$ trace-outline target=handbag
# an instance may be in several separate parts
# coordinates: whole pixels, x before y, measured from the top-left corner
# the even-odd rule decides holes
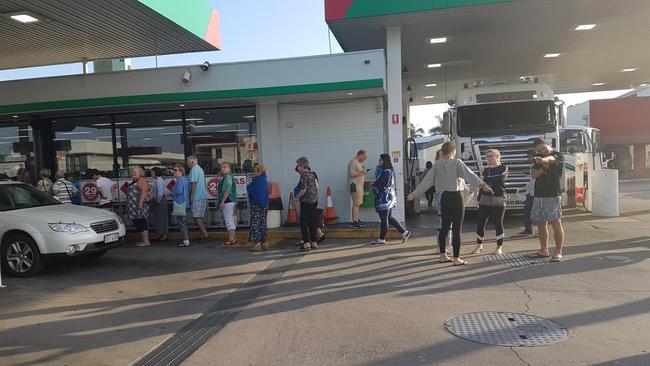
[[[172,216],[186,216],[187,207],[185,201],[180,204],[179,204],[174,201],[173,202]]]
[[[351,184],[350,182],[350,193],[356,193],[357,191],[356,183],[352,182]]]
[[[502,196],[493,196],[481,195],[479,202],[480,205],[491,206],[504,206],[506,203],[506,197]]]
[[[313,219],[313,226],[314,226],[318,228],[324,228],[325,226],[325,219],[324,210],[319,208],[316,208],[314,212]]]

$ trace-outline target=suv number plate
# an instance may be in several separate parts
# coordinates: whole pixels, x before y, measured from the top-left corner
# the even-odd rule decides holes
[[[110,243],[115,242],[119,240],[119,234],[117,233],[112,233],[114,234],[109,234],[104,236],[104,243]]]

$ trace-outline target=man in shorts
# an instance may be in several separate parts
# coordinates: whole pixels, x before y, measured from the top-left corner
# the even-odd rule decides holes
[[[540,243],[541,247],[539,251],[528,255],[530,257],[542,257],[546,258],[550,257],[552,262],[559,262],[562,258],[562,249],[564,242],[564,232],[561,221],[562,211],[561,188],[560,184],[563,172],[564,164],[564,158],[562,154],[551,147],[548,141],[542,138],[537,138],[534,143],[535,150],[538,156],[534,157],[534,164],[531,177],[535,179],[534,196],[531,218],[537,224]],[[550,256],[548,245],[549,235],[548,224],[552,225],[554,237],[556,247],[553,256]]]
[[[202,240],[206,240],[210,238],[210,236],[205,228],[204,219],[207,207],[207,199],[208,197],[206,188],[205,175],[203,169],[198,164],[197,158],[193,156],[189,156],[186,161],[187,165],[190,169],[189,177],[190,187],[190,198],[189,196],[191,211],[195,222],[201,233]]]
[[[368,171],[364,167],[363,162],[368,158],[366,150],[359,150],[354,158],[348,163],[348,184],[352,202],[352,219],[351,228],[360,228],[366,225],[360,220],[360,206],[362,205],[364,196],[364,189],[365,177]]]

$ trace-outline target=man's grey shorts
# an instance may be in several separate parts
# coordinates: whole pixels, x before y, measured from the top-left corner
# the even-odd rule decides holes
[[[547,221],[559,221],[562,216],[562,200],[561,196],[556,197],[534,197],[533,205],[531,213],[532,221],[536,223]]]
[[[191,209],[193,218],[199,218],[203,219],[205,215],[207,206],[207,200],[200,200],[198,201],[192,201]]]

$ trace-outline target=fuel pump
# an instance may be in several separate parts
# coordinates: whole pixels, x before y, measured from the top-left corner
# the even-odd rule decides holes
[[[417,143],[413,137],[406,139],[404,151],[405,153],[404,165],[405,173],[404,186],[405,196],[411,193],[415,188],[417,183],[416,180],[416,174],[419,167],[419,152]],[[405,207],[407,216],[412,216],[415,212],[415,207],[414,209],[415,201],[407,202],[406,203]]]

